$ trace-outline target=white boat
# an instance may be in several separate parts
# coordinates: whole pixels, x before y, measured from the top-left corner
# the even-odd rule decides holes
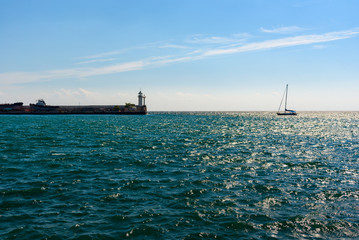
[[[283,97],[278,110],[277,115],[297,115],[296,111],[294,110],[287,109],[287,104],[288,88],[288,84],[286,85],[285,96],[285,106],[284,111],[281,112],[280,110],[282,105],[283,99]]]

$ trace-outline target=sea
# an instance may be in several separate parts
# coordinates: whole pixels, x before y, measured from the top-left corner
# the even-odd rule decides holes
[[[359,239],[359,112],[300,112],[298,116],[278,116],[273,112],[151,112],[143,116],[111,115],[0,115],[0,239],[193,239]]]

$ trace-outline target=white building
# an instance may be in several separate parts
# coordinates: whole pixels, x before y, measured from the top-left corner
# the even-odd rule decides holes
[[[145,105],[145,100],[146,96],[140,91],[138,94],[138,106],[145,106],[146,104]]]

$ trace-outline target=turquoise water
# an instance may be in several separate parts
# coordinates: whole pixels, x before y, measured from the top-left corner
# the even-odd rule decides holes
[[[100,115],[82,116],[78,115],[60,116],[0,116],[0,239],[310,239],[359,238],[359,113],[302,113],[295,117],[279,117],[272,113],[151,113],[145,116],[110,116]]]

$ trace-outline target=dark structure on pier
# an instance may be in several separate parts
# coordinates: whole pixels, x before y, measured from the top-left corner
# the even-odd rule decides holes
[[[142,115],[147,114],[147,108],[145,104],[145,97],[141,91],[140,91],[138,95],[138,105],[127,103],[124,105],[102,105],[70,106],[58,106],[46,105],[45,101],[41,99],[35,104],[31,104],[28,106],[24,106],[22,102],[19,102],[11,104],[0,104],[0,114],[115,114]]]

